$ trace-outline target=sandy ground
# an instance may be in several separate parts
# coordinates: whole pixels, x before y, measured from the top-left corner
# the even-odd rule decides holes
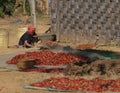
[[[47,78],[57,76],[61,76],[58,74],[51,74],[30,72],[31,73],[26,72],[22,72],[16,71],[0,68],[0,93],[52,93],[52,92],[41,90],[26,89],[25,90],[24,85],[27,84],[33,83],[37,81],[41,78]],[[12,46],[17,45],[18,41],[17,32],[18,28],[26,27],[30,24],[16,23],[10,23],[15,21],[18,20],[22,20],[24,22],[26,19],[26,17],[22,18],[24,17],[20,18],[16,17],[17,18],[10,18],[4,19],[0,19],[1,20],[0,25],[1,25],[0,29],[4,29],[9,32],[9,44],[7,45]],[[49,19],[47,18],[45,19],[43,19],[37,20],[37,33],[44,33],[49,27]],[[0,48],[0,55],[4,55],[18,52],[23,52],[28,50],[29,49],[17,48]],[[31,49],[34,50],[34,49],[35,48]]]
[[[26,84],[29,84],[33,82],[35,82],[41,78],[51,76],[49,75],[42,73],[27,73],[16,71],[11,71],[7,69],[0,69],[0,93],[48,93],[45,91],[38,90],[26,89],[22,87]],[[26,20],[26,16],[25,18],[21,18],[15,17],[17,18],[12,18],[0,19],[1,20],[0,24],[1,26],[0,28],[3,29],[7,30],[9,33],[9,46],[17,45],[18,42],[17,33],[18,28],[26,27],[28,27],[26,26],[30,24],[13,23],[10,23],[16,21],[16,20],[20,20],[24,22]],[[49,20],[47,20],[41,19],[41,21],[37,21],[39,25],[37,25],[37,33],[44,33],[49,27],[49,25],[47,25],[49,22]],[[0,48],[0,55],[2,55],[18,52],[25,51],[28,49],[16,48]],[[50,75],[52,76],[54,75]]]
[[[13,71],[5,69],[0,69],[0,93],[52,93],[54,92],[50,92],[42,90],[25,89],[23,86],[26,84],[29,84],[37,81],[41,78],[47,78],[55,76],[62,76],[62,74],[57,74],[59,73],[54,74],[38,73],[29,72],[31,73],[25,72]],[[13,18],[9,18],[5,20],[1,19],[0,20],[1,20],[0,24],[2,28],[6,28],[10,33],[9,34],[9,46],[16,45],[18,40],[19,39],[14,39],[12,38],[16,38],[16,32],[17,28],[26,26],[26,23],[25,25],[23,24],[10,24],[9,22],[13,21],[13,19]],[[38,24],[37,25],[37,32],[40,33],[44,33],[49,27],[49,20],[48,20],[40,19],[42,20],[37,20]],[[25,51],[26,49],[9,48],[1,48],[0,51],[0,55],[7,54],[15,52]],[[104,47],[100,48],[100,47],[97,49],[101,49],[110,50],[119,51],[120,53],[120,48],[116,47]],[[17,18],[14,19],[15,21]],[[54,93],[56,93],[55,91]],[[75,93],[77,93],[76,91]],[[79,91],[78,93],[80,93]]]

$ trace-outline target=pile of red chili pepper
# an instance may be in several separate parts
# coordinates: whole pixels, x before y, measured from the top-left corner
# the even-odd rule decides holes
[[[96,92],[106,92],[104,91],[113,92],[120,92],[120,79],[114,80],[106,80],[98,78],[97,78],[90,80],[85,79],[81,78],[76,79],[72,79],[65,77],[59,77],[57,78],[52,78],[44,80],[40,82],[29,84],[32,86],[46,88],[51,88],[61,90],[70,90],[81,91]]]
[[[78,62],[82,61],[83,62],[87,62],[89,59],[81,55],[79,55],[71,53],[60,52],[56,53],[51,51],[52,50],[43,50],[41,51],[27,52],[25,54],[21,54],[17,55],[11,59],[6,62],[8,64],[16,64],[19,59],[26,58],[31,58],[36,60],[36,65],[55,65],[53,66],[59,65],[63,65],[68,64],[72,62]]]
[[[93,44],[81,44],[77,46],[77,49],[90,49],[96,46]]]
[[[51,69],[39,68],[35,68],[37,69],[32,69],[20,70],[22,72],[37,72],[50,73],[57,73],[58,71],[58,73],[63,71],[63,69],[59,68]]]
[[[43,40],[45,41],[41,41],[40,44],[48,44],[52,46],[58,46],[60,45],[56,42],[48,40]]]

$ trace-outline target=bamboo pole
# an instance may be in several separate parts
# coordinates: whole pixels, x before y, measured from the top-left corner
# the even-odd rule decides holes
[[[26,0],[24,0],[23,3],[23,14],[26,15],[26,8],[25,10],[26,6]]]
[[[57,41],[60,41],[60,20],[59,19],[60,15],[58,14],[60,14],[59,7],[59,0],[57,0]]]
[[[35,0],[28,0],[29,2],[31,14],[32,20],[32,26],[33,24],[35,28],[36,26],[36,13],[35,4]]]

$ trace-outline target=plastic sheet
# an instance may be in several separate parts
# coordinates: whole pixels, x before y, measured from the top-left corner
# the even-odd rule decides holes
[[[21,52],[15,52],[8,54],[0,55],[0,68],[12,70],[17,70],[19,69],[15,66],[17,65],[13,65],[9,64],[11,65],[7,64],[6,65],[6,61],[10,60],[10,59],[16,55],[26,53],[24,52],[32,51],[36,51],[33,49],[29,49]]]
[[[120,58],[120,54],[119,54],[115,52],[108,51],[100,50],[95,50],[89,49],[82,52],[84,52],[95,53],[106,58],[107,59],[119,59]]]
[[[27,85],[24,85],[24,88],[29,89],[42,90],[50,91],[55,92],[74,92],[76,91],[70,90],[59,90],[51,88],[46,88],[36,87],[29,85],[25,84]]]

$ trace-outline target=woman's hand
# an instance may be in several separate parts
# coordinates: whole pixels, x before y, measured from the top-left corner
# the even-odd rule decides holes
[[[28,43],[27,39],[24,44],[24,46],[26,46],[32,48],[35,46],[33,45]]]

